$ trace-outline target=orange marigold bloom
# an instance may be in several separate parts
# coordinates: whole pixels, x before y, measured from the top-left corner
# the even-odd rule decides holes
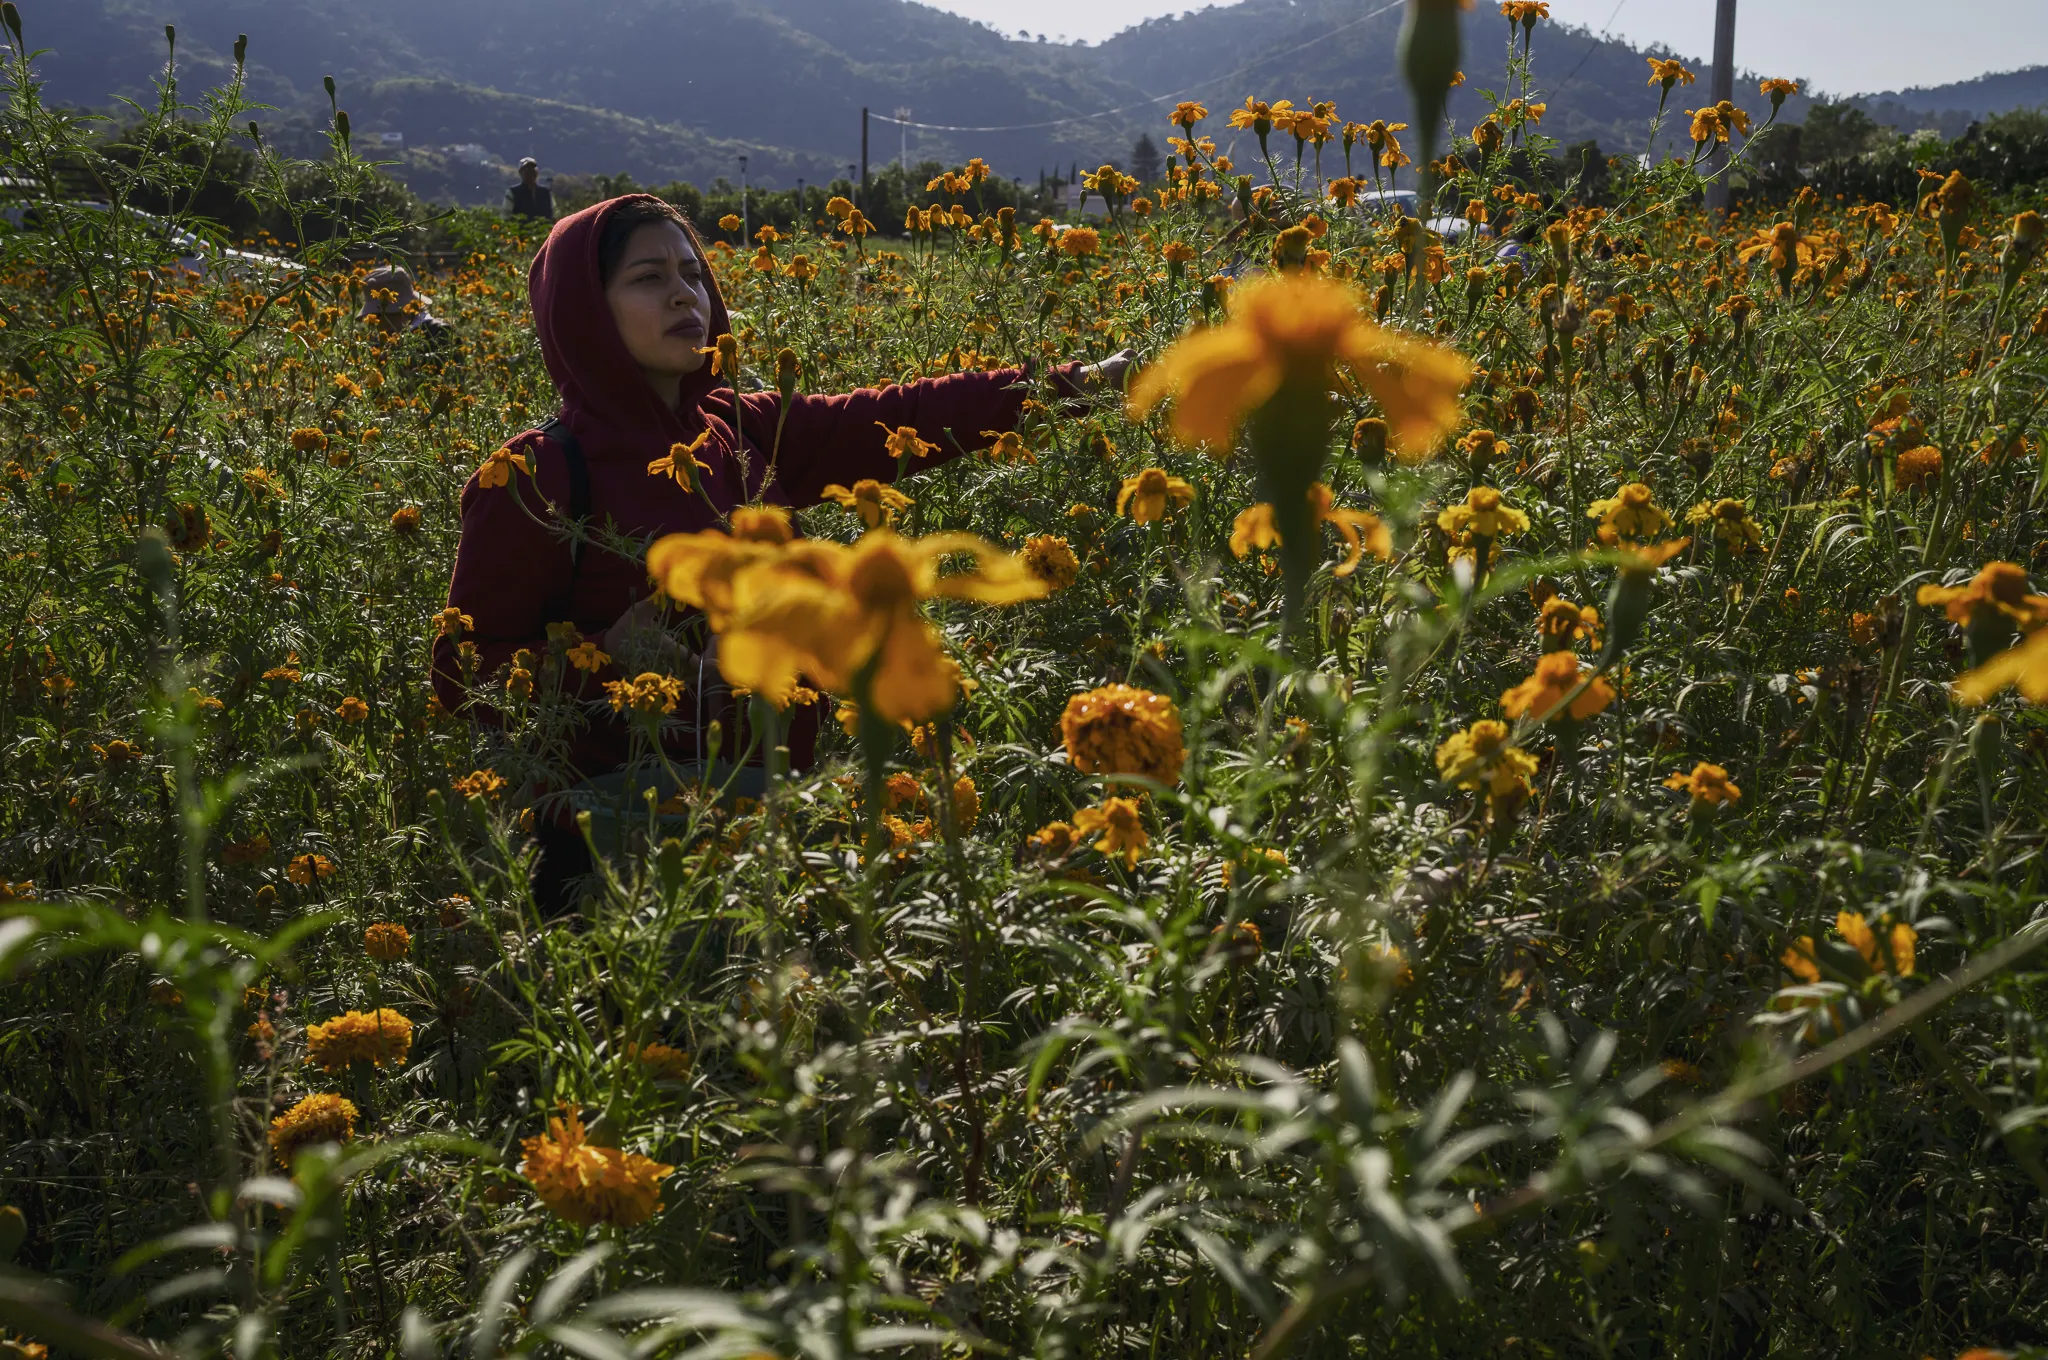
[[[1900,490],[1918,490],[1939,477],[1942,466],[1942,452],[1929,444],[1899,452],[1895,466],[1895,481]]]
[[[1288,384],[1327,391],[1344,368],[1367,388],[1386,414],[1397,452],[1424,455],[1458,424],[1460,396],[1472,366],[1454,351],[1373,324],[1359,312],[1357,294],[1345,284],[1296,272],[1249,283],[1232,293],[1229,322],[1187,335],[1138,378],[1131,388],[1129,407],[1134,416],[1144,416],[1172,394],[1177,399],[1171,425],[1181,442],[1228,451],[1242,422]]]
[[[1581,663],[1576,651],[1560,650],[1545,654],[1538,662],[1530,678],[1505,692],[1502,699],[1503,710],[1512,718],[1533,717],[1554,717],[1567,696],[1580,685]],[[1604,679],[1595,675],[1569,707],[1569,717],[1583,719],[1603,711],[1615,697],[1613,687]]]
[[[1967,628],[1985,615],[2000,615],[2027,632],[2048,624],[2048,596],[2029,594],[2026,569],[2010,562],[1996,561],[1986,564],[1967,584],[1953,587],[1922,585],[1917,594],[1917,603],[1923,607],[1941,606],[1950,622]]]
[[[1677,84],[1692,85],[1696,79],[1695,73],[1686,68],[1681,60],[1673,59],[1661,59],[1652,57],[1646,59],[1653,69],[1648,85],[1659,86],[1667,92]]]
[[[380,962],[391,962],[408,955],[411,947],[411,937],[407,928],[400,924],[388,922],[378,922],[367,927],[364,933],[364,944],[366,952],[371,958]]]
[[[691,1059],[688,1053],[666,1044],[653,1042],[644,1046],[633,1044],[628,1046],[627,1053],[651,1078],[658,1080],[684,1080],[691,1070]]]
[[[323,855],[315,853],[306,853],[293,858],[287,865],[287,877],[294,884],[301,887],[310,886],[318,879],[330,876],[336,871],[335,866]]]
[[[1333,507],[1333,493],[1325,483],[1312,483],[1308,494],[1314,523],[1332,525],[1344,539],[1349,551],[1344,561],[1332,571],[1337,577],[1353,574],[1368,549],[1381,561],[1391,560],[1393,549],[1391,533],[1378,517],[1367,512]],[[1241,559],[1254,549],[1268,549],[1281,541],[1274,506],[1264,501],[1247,508],[1236,517],[1229,545],[1234,555]]]
[[[1195,487],[1184,479],[1171,476],[1162,469],[1153,466],[1123,480],[1116,508],[1119,513],[1127,513],[1139,523],[1151,523],[1164,518],[1170,503],[1183,506],[1192,502]]]
[[[1106,856],[1122,854],[1127,868],[1134,867],[1138,858],[1149,845],[1149,836],[1143,826],[1140,805],[1134,798],[1110,797],[1101,806],[1085,808],[1076,813],[1073,825],[1075,835],[1082,839],[1100,834],[1101,839],[1094,843],[1094,848]]]
[[[342,1070],[357,1062],[366,1061],[378,1066],[402,1064],[408,1056],[413,1034],[412,1022],[396,1010],[380,1008],[368,1013],[352,1010],[323,1023],[309,1024],[306,1033],[309,1060],[329,1072]]]
[[[2048,704],[2048,627],[2034,629],[2019,645],[1997,654],[1984,664],[1958,677],[1954,683],[1954,691],[1959,701],[1969,706],[1980,706],[2008,687],[2017,688],[2023,698],[2034,704]]]
[[[1694,803],[1717,806],[1738,801],[1742,795],[1738,786],[1733,783],[1724,767],[1701,761],[1690,774],[1673,773],[1665,782],[1665,787],[1689,793]]]
[[[515,452],[508,447],[501,447],[493,452],[478,469],[475,475],[479,486],[486,489],[507,486],[510,482],[512,469],[517,468],[519,472],[530,476],[529,466],[523,454]]]
[[[909,508],[915,502],[896,488],[872,479],[859,479],[851,489],[837,483],[826,486],[820,494],[823,499],[832,501],[854,512],[868,529],[892,525],[897,511]]]
[[[1055,535],[1035,535],[1026,540],[1021,558],[1026,569],[1053,590],[1062,590],[1072,585],[1078,577],[1079,561],[1067,538]]]
[[[675,1170],[642,1155],[590,1144],[582,1119],[566,1109],[562,1117],[549,1120],[548,1133],[523,1140],[522,1174],[529,1179],[543,1204],[562,1219],[583,1228],[599,1225],[632,1226],[646,1221],[660,1208],[659,1183]]]
[[[1184,754],[1182,720],[1171,698],[1120,683],[1072,696],[1063,713],[1060,725],[1069,762],[1084,773],[1108,775],[1138,775],[1168,786],[1178,783]]]
[[[337,1095],[321,1093],[306,1097],[272,1122],[268,1135],[269,1145],[279,1165],[289,1171],[297,1153],[306,1147],[321,1143],[342,1143],[352,1139],[354,1125],[359,1113],[353,1103]]]

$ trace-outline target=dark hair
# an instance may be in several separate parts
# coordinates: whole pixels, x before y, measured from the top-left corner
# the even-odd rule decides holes
[[[630,239],[636,230],[643,226],[667,222],[678,225],[696,248],[697,237],[687,217],[682,211],[665,201],[645,195],[623,203],[607,215],[599,243],[600,282],[608,286],[620,265]]]

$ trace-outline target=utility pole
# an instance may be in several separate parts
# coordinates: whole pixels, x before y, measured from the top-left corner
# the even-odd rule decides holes
[[[742,242],[751,238],[748,204],[747,165],[748,156],[743,154],[738,157],[741,180]]]
[[[1717,0],[1716,21],[1710,99],[1717,103],[1732,99],[1733,89],[1736,0]],[[1725,172],[1729,162],[1729,148],[1717,140],[1707,159],[1707,169],[1717,177],[1706,188],[1706,204],[1711,212],[1725,215],[1729,205],[1729,189]]]
[[[904,170],[907,174],[907,136],[909,121],[913,113],[910,108],[900,106],[895,109],[895,118],[898,122],[901,136],[899,151],[899,170]]]
[[[859,172],[856,195],[859,207],[865,212],[870,208],[867,192],[869,168],[869,109],[864,105],[861,116],[861,146]]]
[[[797,204],[794,223],[794,230],[802,231],[806,217],[806,203],[805,180],[801,177],[797,177]]]

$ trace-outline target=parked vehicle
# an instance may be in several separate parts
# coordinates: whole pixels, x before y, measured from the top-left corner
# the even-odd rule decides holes
[[[1362,191],[1354,201],[1354,207],[1365,214],[1395,214],[1410,217],[1417,216],[1418,198],[1416,191],[1405,189],[1383,189]],[[1447,242],[1459,241],[1475,230],[1475,225],[1463,217],[1446,215],[1432,218],[1426,224],[1430,230]],[[1481,224],[1476,230],[1481,237],[1491,233]]]
[[[249,280],[284,278],[299,271],[302,266],[280,257],[219,245],[153,214],[138,209],[92,201],[69,201],[60,203],[25,196],[0,206],[0,221],[19,233],[45,233],[52,224],[53,210],[109,215],[109,226],[115,218],[160,242],[160,268],[202,277],[220,276]],[[0,181],[0,193],[23,188],[19,181]]]

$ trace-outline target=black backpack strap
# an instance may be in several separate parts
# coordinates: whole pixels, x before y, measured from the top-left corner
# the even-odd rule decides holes
[[[580,443],[557,415],[540,427],[538,432],[559,447],[564,456],[569,482],[569,518],[578,528],[587,527],[592,512],[590,479],[588,465]],[[579,569],[584,545],[581,535],[571,539],[572,566]]]
[[[586,538],[581,531],[587,529],[592,513],[592,495],[588,464],[580,443],[557,414],[540,427],[537,432],[560,449],[564,457],[569,483],[568,518],[575,527],[570,539],[571,572],[553,611],[555,619],[565,621],[571,620],[576,579],[579,574]]]

